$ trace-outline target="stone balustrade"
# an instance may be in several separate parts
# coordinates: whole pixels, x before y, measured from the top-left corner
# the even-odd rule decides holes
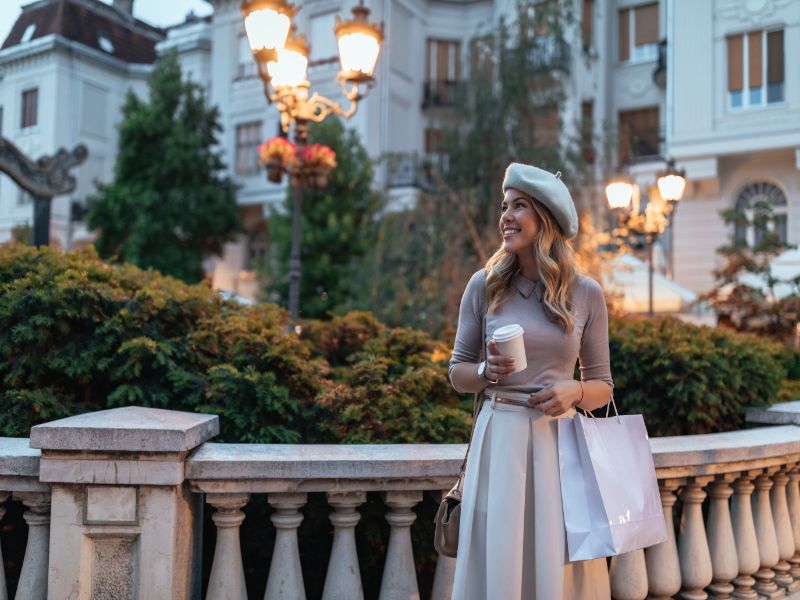
[[[324,493],[330,512],[332,543],[322,600],[364,598],[355,534],[367,492],[379,492],[386,507],[385,519],[390,531],[379,595],[380,600],[419,599],[410,529],[425,492],[439,496],[455,481],[465,445],[287,445],[221,444],[205,442],[217,432],[215,417],[149,409],[118,409],[67,419],[33,429],[30,445],[27,439],[0,439],[0,519],[9,497],[25,504],[29,536],[16,598],[34,599],[79,597],[94,598],[199,598],[200,502],[205,501],[217,532],[206,596],[209,600],[247,598],[239,535],[242,526],[264,528],[264,523],[246,523],[243,509],[254,495],[262,494],[274,509],[269,520],[276,534],[264,599],[302,599],[306,597],[297,535],[309,493]],[[654,438],[651,443],[669,536],[662,544],[610,560],[611,595],[618,600],[657,599],[800,598],[800,426],[786,425],[707,435]],[[440,556],[433,581],[432,600],[449,599],[455,560]],[[7,598],[3,573],[0,569],[0,600]]]

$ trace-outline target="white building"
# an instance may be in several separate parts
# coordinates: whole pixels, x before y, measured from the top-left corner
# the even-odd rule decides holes
[[[0,49],[0,132],[33,159],[52,154],[61,147],[71,149],[79,143],[85,144],[89,151],[88,160],[76,170],[78,187],[71,197],[58,197],[53,201],[51,224],[51,242],[62,247],[71,247],[76,240],[86,239],[87,233],[81,225],[70,223],[70,207],[73,200],[82,201],[95,190],[94,180],[107,181],[112,178],[117,145],[117,127],[121,118],[121,108],[128,88],[142,97],[146,92],[146,77],[157,57],[155,44],[164,37],[163,32],[130,16],[131,2],[117,0],[113,7],[94,0],[40,0],[26,6]],[[5,175],[0,175],[0,243],[10,239],[13,228],[33,224],[33,204],[30,197]]]
[[[719,259],[715,251],[731,234],[718,212],[766,194],[777,203],[778,217],[773,225],[791,244],[800,242],[800,75],[787,58],[800,55],[800,2],[793,0],[573,0],[576,20],[567,33],[567,48],[555,47],[546,59],[559,63],[569,96],[560,117],[574,132],[588,123],[599,138],[618,137],[610,164],[628,164],[644,193],[652,193],[656,173],[665,167],[660,157],[671,156],[687,170],[689,185],[676,214],[673,233],[665,239],[670,270],[677,282],[699,293],[709,288]],[[450,109],[454,84],[468,75],[472,39],[491,37],[500,18],[515,14],[512,0],[366,0],[373,20],[384,21],[386,39],[376,71],[377,84],[351,121],[373,157],[393,151],[421,156],[435,151],[438,119]],[[242,187],[238,196],[248,233],[215,264],[215,286],[249,296],[258,288],[250,271],[251,259],[263,253],[269,231],[263,216],[285,196],[284,187],[268,183],[257,165],[255,145],[278,132],[278,115],[267,105],[246,40],[239,0],[209,0],[215,9],[213,19],[195,21],[170,29],[156,48],[177,47],[186,70],[207,87],[211,101],[220,108],[224,133],[221,141],[230,170]],[[5,73],[0,92],[0,105],[5,106],[5,134],[33,154],[90,139],[82,118],[69,119],[62,137],[54,137],[64,98],[70,98],[70,114],[89,116],[81,86],[100,86],[90,75],[75,76],[77,56],[108,59],[97,47],[46,60],[48,76],[78,89],[67,93],[41,82],[42,123],[36,134],[19,126],[23,94],[38,77],[34,51],[46,38],[8,44],[14,34],[20,35],[18,22],[0,54],[0,68]],[[335,16],[348,17],[352,1],[308,0],[295,20],[311,42],[311,61],[320,61],[338,55],[333,28]],[[82,166],[80,198],[94,177],[107,178],[113,165],[115,112],[126,84],[141,90],[141,77],[147,68],[128,62],[117,69],[118,83],[103,86],[115,100],[107,103],[109,126],[102,147],[97,139],[89,149],[98,165],[88,178]],[[13,184],[0,182],[0,241],[31,209],[15,204]],[[335,78],[338,65],[335,61],[309,69],[312,89],[332,98],[340,97]],[[393,179],[391,192],[397,207],[414,198],[413,168]],[[43,0],[33,5],[91,5],[103,13],[96,0]],[[145,36],[146,25],[128,20],[129,25]],[[598,182],[611,174],[602,172],[598,160]],[[603,195],[594,190],[595,202],[604,203]],[[758,232],[738,231],[753,238]]]

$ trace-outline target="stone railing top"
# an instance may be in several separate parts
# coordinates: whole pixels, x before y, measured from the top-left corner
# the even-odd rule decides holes
[[[777,426],[708,434],[650,438],[650,443],[656,468],[694,466],[747,461],[793,454],[800,454],[800,428],[793,426]]]
[[[746,421],[754,423],[770,424],[775,425],[800,425],[800,401],[791,401],[793,402],[778,403],[770,406],[760,407],[751,407],[747,409],[746,416]]]
[[[130,406],[77,415],[32,427],[29,446],[46,450],[92,451],[105,452],[124,451],[143,452],[179,452],[192,450],[219,433],[219,421],[218,416],[152,408]]]
[[[186,478],[199,480],[262,479],[395,479],[449,477],[458,472],[464,457],[466,445],[460,444],[291,445],[265,444],[226,444],[206,443],[187,460]]]
[[[28,438],[0,438],[0,476],[9,476],[38,477],[41,451],[30,447]]]

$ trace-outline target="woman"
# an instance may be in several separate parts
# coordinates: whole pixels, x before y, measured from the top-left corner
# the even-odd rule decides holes
[[[461,301],[457,334],[449,371],[452,386],[460,392],[483,392],[486,398],[477,417],[465,473],[453,600],[564,600],[609,599],[610,593],[605,559],[568,563],[562,510],[555,419],[574,414],[576,405],[589,411],[608,403],[613,386],[609,362],[607,312],[602,290],[592,279],[578,275],[568,239],[575,237],[579,226],[574,203],[559,174],[512,162],[505,174],[499,226],[504,244],[470,280]],[[514,373],[513,357],[500,354],[492,336],[495,329],[515,322],[523,326],[527,368]],[[580,363],[581,381],[572,378],[577,359]],[[479,361],[485,343],[487,361]],[[480,329],[485,314],[485,332]]]

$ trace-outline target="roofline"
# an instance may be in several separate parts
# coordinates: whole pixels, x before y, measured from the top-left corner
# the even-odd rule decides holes
[[[99,64],[134,75],[146,75],[153,69],[153,63],[129,63],[118,58],[110,56],[103,52],[57,34],[50,34],[23,44],[18,44],[0,51],[0,67],[38,55],[61,50],[77,55]]]

